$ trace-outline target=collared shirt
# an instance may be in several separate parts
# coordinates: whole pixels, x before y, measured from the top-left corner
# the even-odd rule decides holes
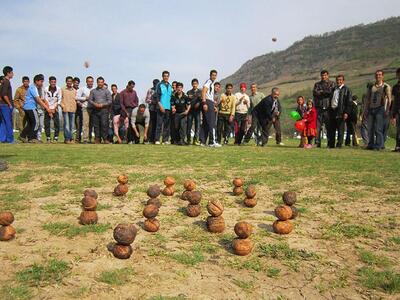
[[[50,90],[50,86],[49,86],[45,88],[44,99],[48,102],[50,110],[51,109],[56,109],[60,104],[61,106],[62,95],[61,88],[57,86],[56,86],[55,90]]]
[[[13,104],[12,89],[11,84],[8,78],[4,77],[2,85],[0,87],[0,105],[6,105],[7,103],[4,99],[5,96],[8,96],[10,102]]]
[[[214,101],[214,99],[215,87],[214,89],[215,82],[210,79],[209,79],[204,83],[203,88],[206,87],[207,89],[206,96],[205,94],[206,100]]]
[[[171,106],[174,106],[176,110],[176,113],[183,113],[187,108],[190,104],[190,99],[183,93],[180,98],[177,93],[172,97],[171,104]]]
[[[245,114],[247,114],[250,107],[250,99],[248,95],[245,93],[239,92],[235,94],[236,98],[236,113]],[[244,101],[247,100],[247,102],[245,105]]]
[[[28,89],[30,87],[26,88],[22,85],[19,87],[18,87],[15,93],[14,100],[14,104],[15,108],[20,109],[22,109],[25,101],[25,96]]]
[[[249,96],[251,104],[249,111],[249,112],[253,112],[252,111],[257,104],[264,98],[265,98],[265,95],[261,92],[256,92],[253,96],[253,94]]]
[[[94,104],[102,104],[104,108],[109,106],[112,104],[112,100],[111,93],[106,87],[100,88],[96,87],[95,89],[91,90],[88,101],[88,107],[94,107]]]
[[[37,106],[36,98],[40,96],[39,95],[38,89],[35,84],[31,84],[28,89],[25,96],[25,100],[23,108],[25,110],[34,110],[38,107]]]
[[[187,95],[193,97],[189,100],[191,100],[191,107],[190,111],[192,112],[196,112],[200,111],[201,103],[201,90],[199,89],[193,90],[195,89],[190,89],[192,90],[187,91]],[[198,104],[198,106],[196,109],[196,105]]]
[[[339,102],[340,92],[344,85],[343,84],[340,86],[335,88],[332,99],[331,106],[332,109],[336,109],[338,106]]]
[[[219,109],[218,113],[226,115],[226,114],[233,115],[235,114],[236,103],[236,99],[235,95],[232,94],[228,95],[225,93],[224,92],[221,96],[218,108],[220,108]]]
[[[69,88],[67,87],[63,87],[62,90],[62,97],[60,105],[61,105],[63,112],[76,112],[77,107],[76,100],[76,92],[77,92],[73,87]]]
[[[132,109],[138,106],[139,100],[137,94],[135,90],[132,90],[131,93],[128,89],[124,89],[120,94],[120,101],[122,109],[125,110],[128,108],[132,108]]]
[[[90,88],[86,86],[82,86],[84,87],[80,87],[77,91],[76,97],[76,101],[80,103],[82,106],[82,108],[87,108],[88,106],[88,98],[90,95],[91,90],[95,89],[93,88],[95,87]]]

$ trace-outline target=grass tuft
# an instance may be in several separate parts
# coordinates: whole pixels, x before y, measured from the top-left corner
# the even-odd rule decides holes
[[[84,225],[86,226],[80,225],[73,225],[68,223],[57,222],[51,223],[43,225],[43,229],[47,230],[50,234],[60,236],[65,236],[71,238],[80,235],[84,236],[88,233],[92,232],[98,234],[106,232],[107,230],[111,228],[111,224],[100,224]]]
[[[29,267],[24,270],[20,271],[16,273],[17,280],[21,283],[27,284],[33,286],[41,286],[61,282],[62,278],[66,276],[70,268],[67,262],[60,260],[53,259],[44,264],[38,264],[36,263]]]
[[[121,268],[123,269],[119,269],[108,271],[103,271],[97,279],[97,281],[105,283],[111,285],[116,286],[120,286],[125,284],[129,282],[131,277],[131,276],[135,274],[134,270],[131,268]]]
[[[388,270],[382,271],[378,271],[370,267],[363,267],[357,272],[360,277],[360,282],[366,287],[372,289],[378,289],[390,294],[399,293],[400,291],[400,273],[395,273],[394,271]]]

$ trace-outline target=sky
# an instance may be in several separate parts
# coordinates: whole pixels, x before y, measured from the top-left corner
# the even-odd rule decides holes
[[[59,86],[63,86],[66,75],[79,76],[83,85],[86,75],[103,76],[108,84],[116,83],[121,91],[129,80],[135,80],[139,97],[143,99],[154,78],[160,78],[163,70],[171,71],[171,80],[181,81],[189,90],[191,78],[197,78],[202,82],[206,80],[210,69],[218,69],[220,79],[230,75],[249,59],[269,52],[283,50],[306,36],[324,33],[363,23],[367,24],[386,18],[400,15],[400,0],[338,0],[334,1],[298,0],[204,0],[200,1],[180,0],[130,0],[96,0],[71,0],[67,1],[49,0],[19,0],[11,1],[1,0],[2,24],[0,28],[0,66],[11,65],[14,69],[15,76],[12,83],[14,88],[18,86],[23,75],[33,76],[41,72],[47,78],[52,75],[57,77]],[[84,61],[90,62],[90,68],[84,69]],[[277,42],[272,42],[273,37],[277,37]]]

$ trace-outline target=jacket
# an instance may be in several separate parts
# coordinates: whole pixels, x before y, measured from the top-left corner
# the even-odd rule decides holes
[[[397,83],[397,84],[393,86],[392,93],[392,101],[391,116],[394,118],[400,115],[400,82]]]
[[[350,89],[345,85],[339,90],[338,105],[335,110],[338,116],[343,116],[345,113],[349,115],[351,112],[352,97],[352,93]],[[330,99],[330,103],[329,108],[332,109],[333,97],[334,93]]]
[[[314,107],[317,109],[327,109],[329,105],[331,99],[333,95],[333,92],[336,86],[336,84],[332,81],[320,81],[316,83],[315,84],[313,90],[314,103]]]
[[[253,111],[260,122],[271,121],[272,121],[273,118],[272,111],[274,100],[271,95],[269,95],[263,99],[254,107]]]

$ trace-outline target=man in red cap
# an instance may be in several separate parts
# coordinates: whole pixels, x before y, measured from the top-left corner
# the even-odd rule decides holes
[[[246,93],[247,87],[245,83],[241,83],[240,86],[240,92],[239,92],[235,94],[236,100],[235,118],[235,122],[237,127],[237,133],[235,136],[235,145],[240,145],[242,142],[247,126],[247,119],[248,113],[250,106],[250,99],[248,95]]]

